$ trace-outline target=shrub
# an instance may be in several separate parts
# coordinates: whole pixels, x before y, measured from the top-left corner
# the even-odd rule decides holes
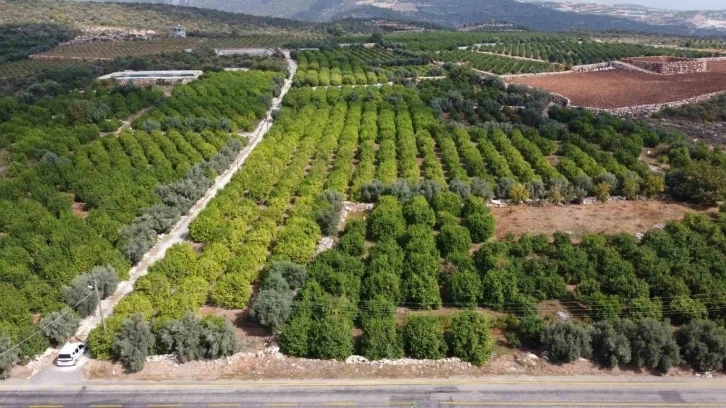
[[[68,307],[60,311],[52,312],[42,318],[39,325],[43,334],[47,337],[50,342],[55,345],[62,345],[66,343],[70,337],[74,335],[80,323],[80,317]]]
[[[159,332],[159,348],[165,353],[172,353],[176,354],[178,360],[182,363],[201,359],[204,354],[204,350],[201,343],[202,329],[200,320],[193,312],[187,312],[182,319],[168,321]]]
[[[530,199],[530,189],[525,185],[521,183],[516,183],[509,189],[508,196],[513,204],[520,204],[525,202]]]
[[[434,211],[423,196],[416,196],[404,205],[403,212],[404,217],[409,225],[418,224],[428,225],[429,227],[433,227],[436,222],[436,215]]]
[[[479,314],[472,311],[463,311],[452,319],[450,338],[451,346],[454,356],[478,366],[485,364],[493,352],[494,340],[489,329],[486,319]]]
[[[481,198],[484,200],[489,200],[494,197],[494,193],[491,184],[487,181],[477,177],[471,178],[471,194]]]
[[[608,183],[602,182],[595,185],[594,190],[596,198],[601,202],[607,202],[609,197],[610,197],[611,187]]]
[[[138,372],[142,370],[145,364],[146,358],[153,349],[155,340],[150,328],[141,315],[135,315],[125,320],[120,329],[113,338],[112,349],[126,369],[132,372]]]
[[[718,326],[715,322],[707,320],[693,320],[686,325],[682,326],[677,334],[677,342],[681,349],[681,354],[684,360],[696,370],[701,371],[718,371],[722,370],[726,361],[726,329]]]
[[[441,192],[442,188],[440,184],[434,180],[426,179],[414,187],[413,194],[422,196],[429,202],[433,202],[436,196]]]
[[[307,275],[307,271],[305,267],[288,261],[277,261],[270,264],[267,274],[272,275],[279,274],[287,283],[292,291],[302,287],[304,285]]]
[[[712,205],[723,199],[726,194],[726,169],[720,166],[716,166],[704,161],[692,161],[683,167],[677,168],[673,168],[667,173],[665,182],[671,193],[675,198],[689,202]],[[646,181],[647,186],[650,180]]]
[[[474,307],[477,305],[477,301],[481,294],[482,288],[482,283],[478,273],[470,270],[464,270],[455,274],[450,278],[448,291],[452,301],[459,307]]]
[[[639,368],[645,367],[657,369],[665,374],[672,366],[680,361],[679,349],[677,344],[671,333],[668,322],[660,322],[650,318],[646,318],[636,322],[625,321],[626,324],[624,330],[630,342],[632,357],[632,362]]]
[[[18,362],[20,349],[13,344],[12,339],[4,335],[0,336],[0,379],[7,379],[10,375],[12,367]]]
[[[460,197],[456,193],[450,192],[442,192],[434,198],[434,203],[433,205],[435,209],[437,214],[444,212],[458,217],[461,212],[461,206],[462,206]]]
[[[677,296],[670,302],[670,309],[673,319],[676,324],[684,324],[694,320],[700,320],[708,318],[708,312],[705,304],[700,301],[687,296]]]
[[[384,188],[383,183],[378,180],[373,180],[372,182],[361,186],[360,193],[360,197],[363,202],[368,203],[374,203],[378,201],[383,192]]]
[[[495,229],[495,219],[488,210],[485,212],[476,212],[471,214],[466,217],[465,222],[466,228],[469,230],[471,238],[474,243],[481,243],[486,241],[493,236]]]
[[[272,289],[262,289],[256,297],[250,308],[250,317],[261,324],[263,326],[268,327],[274,332],[281,328],[288,319],[292,310],[293,296],[293,292],[289,291],[280,291]]]
[[[502,199],[508,199],[511,197],[509,196],[511,188],[516,184],[516,180],[510,177],[500,177],[497,183],[497,185],[494,193],[497,198]]]
[[[397,327],[392,314],[391,316],[368,318],[364,319],[361,326],[363,332],[361,342],[361,350],[363,355],[370,360],[391,359],[396,359],[404,356],[403,346],[400,334],[397,330]]]
[[[251,289],[249,280],[244,274],[228,273],[223,276],[215,285],[210,294],[210,298],[217,306],[229,309],[241,309],[246,307],[251,296]]]
[[[541,341],[549,357],[549,360],[554,363],[567,363],[572,362],[581,357],[589,356],[591,352],[591,335],[587,329],[570,322],[555,322],[545,327],[541,334]]]
[[[328,314],[322,318],[313,321],[310,330],[309,350],[308,354],[311,358],[344,360],[353,353],[352,324],[349,319],[341,315]]]
[[[310,343],[308,338],[312,322],[308,313],[300,313],[292,318],[282,329],[280,336],[280,340],[279,344],[282,352],[287,355],[299,357],[304,357],[308,356]]]
[[[628,363],[631,359],[631,352],[629,340],[622,330],[623,326],[619,322],[614,325],[607,321],[602,321],[594,324],[592,336],[592,356],[594,361],[603,366],[608,368],[612,368],[622,363]]]
[[[444,336],[444,329],[442,324],[437,318],[428,316],[412,316],[407,318],[402,332],[402,336],[404,344],[404,349],[407,356],[419,359],[439,359],[445,357],[448,348]]]
[[[621,190],[624,196],[628,199],[635,199],[637,195],[640,190],[641,179],[639,175],[632,171],[628,171],[624,176],[622,181]]]
[[[91,315],[95,310],[98,303],[94,291],[89,284],[89,280],[87,275],[82,275],[75,278],[72,282],[70,286],[63,287],[63,300],[71,307],[83,317]]]
[[[450,224],[446,224],[441,227],[439,235],[437,237],[437,243],[442,255],[445,257],[454,253],[468,253],[471,247],[472,242],[469,230],[461,226]]]
[[[405,203],[412,197],[413,193],[410,187],[408,179],[399,178],[389,185],[388,187],[384,188],[383,194],[392,196],[397,198],[401,203]]]
[[[234,328],[230,322],[218,316],[209,316],[202,319],[202,330],[201,334],[202,338],[202,347],[204,351],[204,356],[209,359],[217,359],[225,356],[229,356],[240,350],[240,344],[234,332]]]
[[[643,194],[650,198],[654,197],[659,194],[663,193],[665,190],[665,179],[660,175],[655,174],[651,174],[647,176],[647,177],[642,189]]]
[[[376,207],[372,211],[368,219],[368,227],[372,236],[377,240],[384,238],[398,238],[405,232],[406,226],[402,208],[400,203],[395,197],[387,196],[383,196]]]
[[[338,248],[343,252],[351,256],[362,256],[365,252],[366,228],[366,224],[364,220],[356,220],[347,223],[345,231],[338,244]]]
[[[458,179],[453,179],[449,184],[449,190],[454,193],[458,195],[462,200],[471,193],[471,189],[468,183]]]
[[[316,200],[316,220],[320,227],[323,235],[328,236],[337,235],[341,209],[343,206],[343,198],[341,194],[332,190],[327,190],[319,195]]]

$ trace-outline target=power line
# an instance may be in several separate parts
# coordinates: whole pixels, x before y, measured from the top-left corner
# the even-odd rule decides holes
[[[39,334],[41,334],[44,329],[50,326],[58,321],[62,318],[68,313],[73,312],[75,308],[79,305],[89,297],[95,294],[92,290],[91,292],[74,305],[72,307],[62,310],[60,316],[56,319],[50,322],[46,325],[39,329],[34,333],[23,340],[4,351],[5,352],[0,353],[0,357],[4,356],[12,350],[20,346],[25,343]]]

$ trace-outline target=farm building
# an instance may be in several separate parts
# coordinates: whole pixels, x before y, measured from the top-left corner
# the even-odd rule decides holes
[[[275,50],[271,48],[240,48],[236,49],[215,49],[216,54],[219,56],[249,55],[252,56],[270,56],[275,54]]]
[[[174,27],[170,27],[168,31],[168,37],[171,38],[186,38],[186,33],[185,28],[179,25],[178,25]]]
[[[158,83],[165,83],[184,84],[193,81],[203,74],[203,71],[195,70],[180,70],[176,71],[121,71],[102,76],[97,79],[102,80],[106,80],[115,81],[121,83],[133,83],[137,85],[150,85]]]

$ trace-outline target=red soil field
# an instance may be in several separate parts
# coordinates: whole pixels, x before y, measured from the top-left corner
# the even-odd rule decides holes
[[[545,76],[510,78],[509,82],[527,85],[536,88],[540,88],[565,96],[571,100],[573,105],[607,109],[650,104],[673,102],[719,91],[726,91],[726,61],[708,62],[708,72],[673,75],[660,75],[617,70]]]

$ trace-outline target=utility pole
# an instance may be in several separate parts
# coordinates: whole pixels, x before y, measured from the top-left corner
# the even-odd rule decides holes
[[[93,271],[91,271],[91,273],[93,281],[93,285],[98,305],[103,328],[104,329],[104,333],[107,333],[107,327],[106,327],[104,315],[102,307],[101,300],[98,290],[98,285]]]

